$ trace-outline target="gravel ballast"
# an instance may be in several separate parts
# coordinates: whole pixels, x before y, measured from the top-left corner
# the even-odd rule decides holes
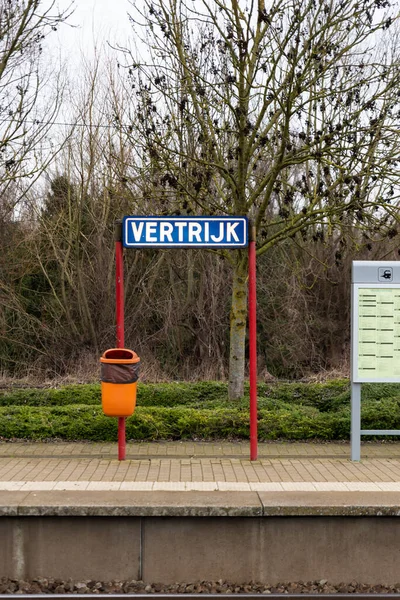
[[[128,581],[114,581],[104,582],[92,580],[73,581],[48,578],[38,578],[27,581],[14,579],[0,578],[0,594],[97,594],[112,593],[123,594],[155,594],[159,593],[168,594],[197,594],[201,593],[208,594],[257,593],[266,595],[279,593],[286,594],[324,593],[328,594],[341,593],[400,593],[400,582],[392,585],[371,585],[353,581],[349,583],[332,584],[325,580],[307,582],[303,581],[273,585],[254,582],[239,584],[221,580],[169,584],[155,583],[151,584],[141,581],[132,580]]]

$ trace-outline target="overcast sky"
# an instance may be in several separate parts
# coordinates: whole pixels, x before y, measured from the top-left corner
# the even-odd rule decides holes
[[[118,42],[123,45],[128,37],[130,29],[127,13],[132,7],[128,0],[75,0],[75,11],[69,20],[70,24],[76,26],[76,28],[65,26],[61,27],[58,33],[58,43],[61,48],[63,56],[70,62],[79,63],[81,51],[86,55],[92,54],[95,44],[99,45],[108,41],[114,44]],[[60,9],[69,5],[69,0],[58,0]]]

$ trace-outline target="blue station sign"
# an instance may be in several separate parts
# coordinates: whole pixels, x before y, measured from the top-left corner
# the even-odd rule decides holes
[[[127,248],[139,247],[143,248],[147,247],[182,248],[196,247],[209,248],[215,247],[234,248],[242,248],[248,246],[248,222],[246,217],[194,217],[190,216],[168,217],[146,216],[127,216],[123,218],[122,236],[123,246]]]

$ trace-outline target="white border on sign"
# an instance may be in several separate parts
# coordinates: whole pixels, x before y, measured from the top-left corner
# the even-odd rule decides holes
[[[352,287],[351,334],[352,332],[351,341],[352,346],[351,351],[351,381],[354,383],[400,383],[400,376],[392,378],[379,378],[375,377],[369,378],[358,378],[358,339],[359,341],[358,320],[359,315],[358,306],[358,294],[360,289],[400,289],[400,284],[395,284],[389,283],[384,285],[377,283],[353,283]]]
[[[246,217],[231,217],[227,216],[215,217],[187,217],[183,216],[169,217],[158,217],[146,216],[142,217],[128,216],[124,218],[125,227],[124,238],[124,247],[133,247],[137,248],[140,247],[144,248],[151,247],[163,247],[167,248],[178,247],[184,247],[188,248],[195,247],[213,247],[228,248],[226,247],[243,248],[248,246],[248,230],[247,225],[248,221]],[[128,224],[130,220],[141,221],[171,221],[175,220],[196,221],[209,221],[213,220],[220,221],[227,221],[244,222],[244,243],[206,242],[202,243],[168,242],[159,243],[155,242],[143,243],[131,243],[127,242],[128,234]]]

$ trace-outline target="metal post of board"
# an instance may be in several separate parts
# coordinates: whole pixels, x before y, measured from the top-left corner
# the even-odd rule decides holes
[[[124,284],[123,261],[122,232],[122,221],[116,221],[114,228],[115,251],[116,259],[116,346],[119,348],[123,348],[125,343],[124,340]],[[125,460],[126,454],[126,444],[125,421],[125,417],[118,417],[118,460]]]
[[[361,451],[361,383],[356,383],[352,382],[351,385],[351,461],[360,461]]]
[[[249,230],[249,243],[248,247],[249,265],[249,291],[248,295],[249,299],[249,350],[250,392],[250,461],[257,460],[258,453],[257,428],[257,348],[256,299],[256,229],[253,223],[250,223]]]

